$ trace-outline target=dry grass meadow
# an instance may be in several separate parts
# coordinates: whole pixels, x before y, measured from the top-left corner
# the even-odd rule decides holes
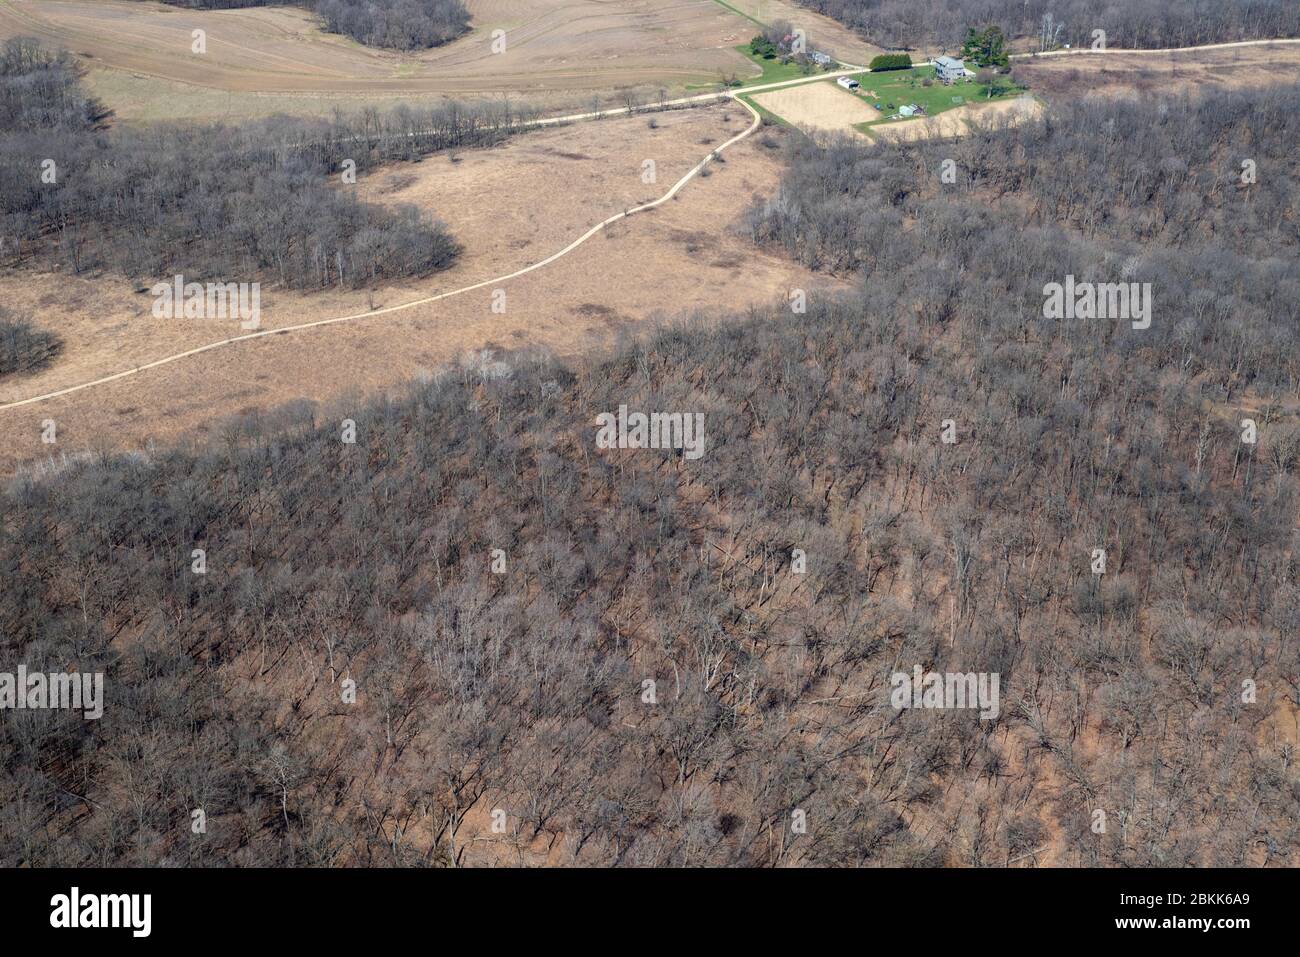
[[[755,248],[736,228],[748,207],[774,191],[781,169],[771,133],[759,133],[735,146],[668,204],[617,224],[551,265],[505,284],[506,314],[491,312],[491,288],[382,316],[239,343],[64,397],[0,412],[13,426],[0,458],[0,470],[50,454],[38,441],[42,419],[58,422],[58,451],[130,449],[208,434],[226,417],[306,398],[329,410],[360,396],[384,393],[479,349],[503,352],[535,344],[569,358],[609,349],[621,334],[698,311],[715,315],[784,297],[791,288],[824,289],[830,280]],[[271,328],[392,306],[499,276],[548,257],[607,216],[662,194],[710,150],[747,126],[751,117],[737,104],[656,115],[653,129],[646,117],[620,118],[532,132],[493,149],[434,156],[419,164],[389,166],[357,186],[372,201],[413,203],[438,213],[466,248],[456,267],[426,280],[373,291],[330,291],[312,295],[262,290],[262,326]],[[0,278],[0,297],[62,335],[68,345],[58,361],[38,375],[7,381],[0,388],[0,403],[52,391],[240,333],[236,322],[162,321],[150,316],[151,296],[120,277],[10,274]],[[641,183],[642,162],[656,160],[658,183]]]
[[[1053,101],[1087,94],[1115,95],[1191,92],[1211,93],[1217,91],[1295,82],[1300,66],[1300,44],[1271,45],[1164,54],[1128,55],[1083,54],[1023,60],[1015,63],[1015,74],[1039,95]]]
[[[878,138],[902,141],[932,137],[959,137],[967,134],[973,124],[989,125],[1005,123],[1018,123],[1039,117],[1044,109],[1043,104],[1028,93],[1009,99],[1004,99],[983,103],[969,103],[938,114],[895,123],[872,126],[872,135]]]

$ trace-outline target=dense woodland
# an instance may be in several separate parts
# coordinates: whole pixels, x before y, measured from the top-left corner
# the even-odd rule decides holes
[[[1157,48],[1242,40],[1300,36],[1300,5],[1292,0],[796,0],[800,5],[833,17],[883,46],[904,48],[938,45],[954,51],[961,43],[969,27],[997,23],[1012,37],[1026,37],[1036,41],[1029,49],[1038,49],[1045,17],[1049,17],[1047,39],[1058,45],[1091,46],[1095,29],[1105,30],[1108,46]]]
[[[39,669],[107,672],[103,720],[47,711],[7,712],[0,727],[0,860],[7,864],[369,864],[1273,865],[1300,864],[1298,499],[1300,370],[1295,89],[1241,102],[1071,106],[1020,130],[989,130],[954,145],[814,144],[787,132],[790,167],[780,191],[748,223],[757,242],[861,281],[852,295],[738,317],[694,316],[604,361],[570,370],[541,355],[473,356],[397,401],[327,410],[301,403],[235,422],[212,445],[71,464],[54,479],[14,479],[0,501],[0,659]],[[1153,325],[1043,319],[1042,286],[1065,275],[1154,283]],[[667,450],[596,450],[594,416],[619,407],[703,412],[708,451],[695,462]],[[1002,715],[893,709],[888,675],[914,666],[1001,674]],[[1239,439],[1244,414],[1259,421],[1257,445]],[[1105,575],[1089,568],[1095,547],[1108,550]],[[957,444],[940,442],[942,420],[956,422]],[[958,183],[939,178],[946,158],[957,160]],[[1245,157],[1257,161],[1257,181],[1241,183]],[[356,419],[356,444],[343,441],[342,418]],[[490,831],[493,810],[505,811],[506,833]],[[807,833],[792,832],[794,810],[807,813]]]
[[[0,213],[6,238],[0,260],[11,266],[37,262],[81,273],[103,269],[147,281],[183,272],[188,281],[266,281],[304,289],[422,275],[452,264],[459,248],[441,223],[413,207],[385,208],[357,201],[342,180],[350,159],[360,173],[388,160],[417,160],[434,151],[494,144],[517,129],[529,116],[505,103],[468,108],[454,103],[418,109],[401,107],[385,115],[372,110],[326,122],[278,117],[236,126],[166,126],[103,130],[104,109],[82,93],[74,66],[64,55],[42,53],[33,41],[11,40],[0,57]]]
[[[438,46],[464,34],[469,28],[470,15],[462,0],[163,0],[173,5],[196,9],[224,9],[274,5],[297,5],[317,12],[329,32],[346,35],[366,45],[409,51]]]
[[[1300,379],[1294,348],[1300,329],[1300,278],[1294,275],[1300,166],[1294,147],[1300,136],[1300,94],[1295,86],[1216,94],[1212,99],[1110,100],[1091,99],[1056,105],[1042,123],[977,125],[975,136],[890,150],[873,150],[850,141],[815,144],[800,138],[779,194],[753,213],[754,237],[779,245],[810,266],[845,273],[866,267],[878,281],[918,281],[930,261],[952,261],[954,268],[1001,281],[1034,297],[1052,274],[1069,272],[1158,283],[1169,316],[1163,332],[1198,333],[1231,313],[1233,335],[1245,337],[1233,357],[1231,386],[1267,373],[1269,384],[1292,389]],[[944,161],[952,160],[953,184],[943,183]],[[1162,334],[1156,329],[1145,345],[1156,345]]]

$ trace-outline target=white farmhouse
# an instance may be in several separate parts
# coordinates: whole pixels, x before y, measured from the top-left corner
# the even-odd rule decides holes
[[[967,73],[963,60],[941,55],[935,61],[935,68],[936,78],[946,85],[951,84],[959,79],[964,79]]]

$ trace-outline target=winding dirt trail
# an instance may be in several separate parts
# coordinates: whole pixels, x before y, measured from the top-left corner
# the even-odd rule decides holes
[[[0,411],[17,408],[64,396],[109,383],[216,349],[266,337],[388,315],[507,282],[550,265],[578,248],[609,226],[638,213],[653,209],[671,200],[719,154],[756,131],[762,123],[762,116],[739,95],[821,81],[863,70],[856,66],[808,77],[747,87],[734,93],[712,93],[666,101],[662,107],[687,107],[731,100],[743,106],[753,116],[749,127],[710,152],[658,199],[621,212],[595,225],[564,248],[544,259],[510,273],[434,295],[375,310],[251,332],[208,343],[115,373],[53,391],[1,404]],[[607,110],[539,119],[528,125],[531,129],[624,115],[644,108],[619,107]]]
[[[809,77],[747,87],[735,92],[705,94],[666,101],[661,107],[689,107],[729,99],[741,104],[753,116],[750,126],[709,153],[658,199],[621,212],[595,225],[564,248],[544,259],[510,273],[455,289],[392,306],[358,313],[252,332],[209,343],[105,376],[50,392],[1,404],[0,411],[21,407],[64,396],[109,383],[216,349],[260,338],[378,317],[465,294],[486,287],[499,285],[545,267],[567,255],[611,225],[641,212],[656,208],[674,197],[722,152],[754,133],[762,123],[762,117],[741,95],[822,81],[853,73],[866,72],[864,67],[842,64],[843,69]],[[1156,54],[1212,50],[1280,44],[1300,44],[1300,39],[1274,39],[1156,50],[1113,49],[1055,51],[1050,53],[1015,55],[1022,59],[1063,55]],[[529,126],[541,127],[634,113],[637,108],[620,107],[609,110],[540,119]]]
[[[260,338],[378,317],[465,294],[476,290],[499,285],[545,267],[566,256],[611,225],[639,213],[653,209],[671,200],[723,151],[754,133],[762,123],[762,116],[744,100],[730,96],[751,114],[752,121],[746,129],[711,151],[659,198],[616,214],[595,225],[564,248],[546,258],[510,273],[448,291],[375,310],[252,332],[216,341],[188,350],[180,352],[109,375],[43,394],[0,405],[0,411],[16,408],[67,395],[109,383],[216,349]],[[602,113],[540,121],[538,125],[551,125],[561,121],[609,115],[627,111],[621,109]],[[702,100],[717,101],[718,97],[710,94]]]

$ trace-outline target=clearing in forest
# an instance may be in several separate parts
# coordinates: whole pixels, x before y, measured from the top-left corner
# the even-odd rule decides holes
[[[505,312],[493,312],[493,287],[395,313],[231,345],[110,383],[5,412],[12,439],[0,452],[0,473],[50,453],[40,441],[42,419],[58,420],[60,448],[142,448],[215,429],[224,418],[303,400],[329,407],[350,397],[381,394],[486,348],[502,359],[509,350],[536,345],[568,358],[608,350],[624,332],[685,315],[721,315],[788,298],[789,289],[843,288],[778,254],[754,248],[740,226],[749,207],[775,191],[782,169],[774,130],[743,139],[669,203],[616,224],[549,266],[504,283]],[[736,103],[645,116],[618,118],[522,133],[497,147],[431,155],[414,164],[394,163],[358,180],[359,198],[382,205],[410,204],[442,218],[465,252],[450,270],[370,289],[332,289],[306,293],[266,286],[260,299],[264,329],[393,306],[500,276],[549,257],[610,215],[659,197],[706,154],[750,125],[751,115]],[[125,278],[21,271],[0,276],[0,300],[25,312],[54,318],[67,346],[56,362],[38,373],[0,381],[0,403],[49,392],[238,334],[238,323],[154,319],[147,289]],[[642,163],[649,157],[656,161],[657,183],[644,183]]]

